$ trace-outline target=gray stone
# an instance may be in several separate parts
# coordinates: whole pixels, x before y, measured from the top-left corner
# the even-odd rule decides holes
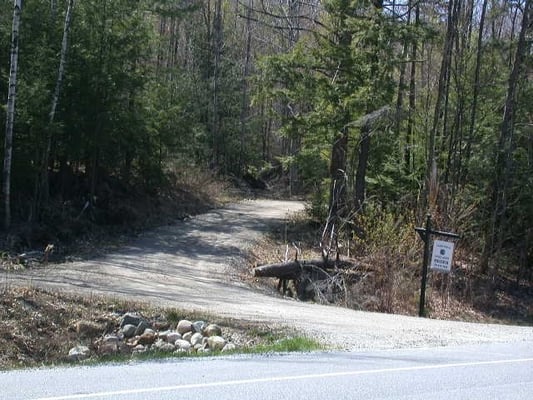
[[[163,352],[172,352],[176,350],[176,346],[161,339],[159,339],[153,344],[152,349]]]
[[[182,334],[181,336],[178,332],[172,331],[171,331],[167,333],[166,338],[165,340],[170,343],[175,343],[176,341],[177,340],[182,339]]]
[[[202,349],[205,347],[201,344],[199,343],[193,346],[194,351],[198,352],[198,350]]]
[[[147,351],[147,348],[141,344],[137,344],[132,350],[132,354],[138,354],[143,353]]]
[[[118,353],[119,349],[118,342],[102,342],[102,343],[98,348],[98,354],[104,356],[114,355]]]
[[[167,341],[168,335],[171,331],[165,330],[163,331],[158,332],[158,338],[164,341]]]
[[[177,325],[177,331],[182,335],[192,330],[192,325],[191,321],[187,320],[180,320]]]
[[[131,324],[127,324],[122,327],[122,332],[125,338],[130,338],[134,336],[135,336],[136,326]]]
[[[198,344],[202,344],[203,337],[201,333],[195,333],[191,336],[190,341],[190,343],[194,346],[196,346]]]
[[[144,318],[137,314],[131,313],[127,313],[125,314],[124,314],[121,320],[120,326],[121,328],[128,324],[131,325],[138,326],[142,321],[146,322]]]
[[[226,342],[224,338],[220,336],[210,336],[207,341],[209,348],[213,351],[221,351],[224,347],[226,344]]]
[[[212,336],[221,336],[222,334],[222,332],[221,327],[215,324],[210,324],[205,328],[204,332],[205,336],[211,337]]]
[[[74,361],[81,361],[86,359],[89,358],[90,354],[90,350],[87,346],[79,345],[72,348],[70,349],[68,355],[69,360]]]
[[[102,340],[102,343],[119,345],[118,344],[119,342],[120,341],[118,336],[113,334],[108,334],[107,336],[106,334]]]
[[[207,324],[205,321],[195,321],[192,325],[192,331],[195,333],[202,333],[205,328],[206,328]]]
[[[135,331],[135,335],[142,335],[146,330],[150,328],[150,325],[145,321],[141,321],[137,326]]]
[[[227,343],[221,351],[224,352],[229,352],[237,350],[235,344],[231,343]]]
[[[192,346],[191,346],[190,342],[187,341],[182,339],[180,339],[175,342],[175,346],[179,349],[186,351],[188,351],[190,350]]]
[[[182,335],[182,339],[187,341],[190,342],[193,334],[191,333],[193,332],[187,332]]]

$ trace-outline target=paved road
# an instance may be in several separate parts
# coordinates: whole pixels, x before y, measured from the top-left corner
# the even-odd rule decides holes
[[[298,354],[290,355],[241,356],[206,359],[178,359],[155,362],[135,362],[125,365],[115,365],[27,370],[0,373],[1,398],[13,400],[78,400],[203,399],[231,400],[240,399],[323,399],[371,399],[478,400],[497,399],[530,400],[533,393],[533,341],[519,344],[493,344],[454,346],[444,348]]]
[[[213,314],[219,316],[251,321],[269,326],[289,326],[332,347],[351,350],[450,345],[502,341],[533,341],[533,327],[521,327],[440,321],[395,315],[360,312],[348,309],[300,302],[283,298],[249,287],[237,278],[235,266],[242,263],[244,251],[274,225],[282,228],[288,215],[304,209],[304,203],[293,201],[256,200],[237,203],[193,218],[187,221],[149,231],[118,249],[104,256],[84,261],[39,267],[20,273],[0,274],[0,284],[31,285],[68,291],[80,294],[118,297]]]

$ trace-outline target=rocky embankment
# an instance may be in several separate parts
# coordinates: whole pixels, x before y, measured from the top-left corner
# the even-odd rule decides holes
[[[81,361],[91,358],[120,355],[136,355],[151,352],[185,354],[219,352],[228,352],[236,349],[236,345],[223,336],[221,327],[216,324],[210,324],[204,321],[191,321],[183,319],[174,325],[164,320],[149,321],[140,315],[133,313],[127,313],[115,319],[115,327],[111,333],[104,334],[98,339],[91,343],[81,343],[68,351],[68,361]],[[75,323],[73,327],[80,338],[89,337],[94,337],[95,332],[108,330],[113,324],[113,320],[102,323],[81,320]]]

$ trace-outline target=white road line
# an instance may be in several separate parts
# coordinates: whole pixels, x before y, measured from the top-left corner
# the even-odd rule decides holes
[[[427,365],[407,367],[361,370],[328,373],[301,375],[261,378],[192,384],[184,384],[180,385],[148,388],[133,389],[68,395],[32,399],[35,400],[67,400],[86,399],[103,398],[111,396],[121,396],[148,393],[153,393],[166,392],[190,389],[195,389],[263,383],[326,378],[331,378],[347,376],[370,375],[374,374],[426,370],[466,367],[533,362],[533,358],[518,359],[485,361],[459,363],[454,363],[435,365]]]

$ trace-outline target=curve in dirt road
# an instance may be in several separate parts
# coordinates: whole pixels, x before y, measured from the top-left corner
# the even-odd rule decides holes
[[[486,325],[422,319],[395,315],[361,312],[335,307],[300,302],[269,294],[244,284],[236,278],[236,266],[242,265],[246,249],[276,225],[283,226],[289,215],[302,211],[305,204],[295,201],[251,200],[238,203],[171,225],[148,231],[119,249],[99,258],[71,263],[53,264],[28,270],[22,273],[11,273],[3,277],[7,284],[28,285],[63,290],[81,294],[119,297],[214,314],[219,316],[246,320],[274,326],[287,326],[337,348],[350,349],[375,349],[502,341],[533,341],[533,328],[496,325]]]

